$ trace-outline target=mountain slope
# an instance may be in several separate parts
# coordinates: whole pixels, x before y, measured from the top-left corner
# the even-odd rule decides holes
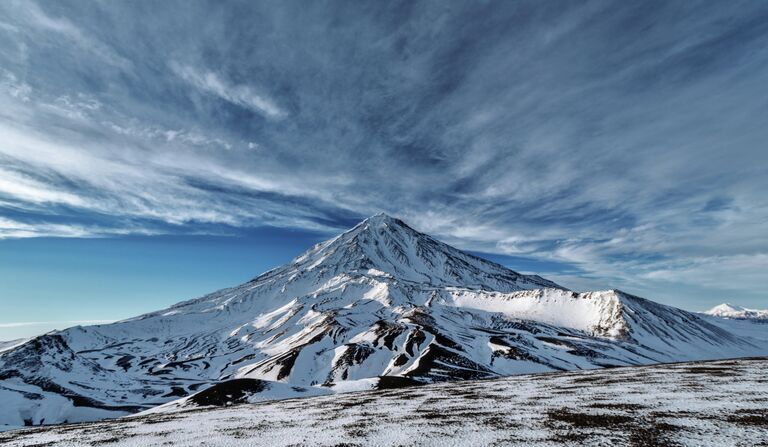
[[[615,291],[575,293],[535,275],[524,275],[462,252],[414,230],[398,220],[378,214],[333,239],[313,247],[287,265],[262,274],[248,283],[178,304],[167,309],[109,325],[76,327],[42,336],[0,354],[0,400],[13,403],[0,411],[0,423],[6,427],[89,420],[137,412],[199,392],[217,383],[230,391],[239,389],[248,401],[378,387],[381,377],[398,377],[423,382],[494,377],[525,373],[767,354],[765,342],[734,334],[701,316]]]

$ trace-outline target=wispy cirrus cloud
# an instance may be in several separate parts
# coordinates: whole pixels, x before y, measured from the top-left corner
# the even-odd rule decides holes
[[[232,85],[222,80],[220,76],[213,72],[208,71],[204,72],[199,72],[193,67],[182,65],[176,62],[172,61],[169,66],[174,73],[195,87],[205,92],[209,93],[234,104],[248,108],[268,117],[277,119],[285,116],[286,112],[282,110],[270,99],[262,94],[257,94],[252,87],[245,85]]]
[[[30,31],[33,29],[51,36],[46,39],[57,39],[62,38],[72,43],[84,51],[93,55],[100,61],[124,70],[132,69],[131,61],[123,57],[112,47],[104,43],[79,27],[65,17],[49,15],[34,2],[11,0],[5,5],[14,12],[13,17],[18,20],[21,26],[12,28],[12,32],[26,29]],[[35,35],[40,38],[40,33]]]

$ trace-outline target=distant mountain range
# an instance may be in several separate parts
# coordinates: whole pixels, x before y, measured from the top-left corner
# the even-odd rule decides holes
[[[498,377],[518,374],[768,354],[768,327],[688,312],[614,290],[578,294],[537,275],[524,275],[446,245],[387,215],[376,215],[333,239],[315,246],[286,265],[267,272],[242,285],[226,289],[155,312],[112,324],[72,328],[40,336],[0,353],[0,428],[84,421],[181,406],[213,405],[411,385],[418,383]]]

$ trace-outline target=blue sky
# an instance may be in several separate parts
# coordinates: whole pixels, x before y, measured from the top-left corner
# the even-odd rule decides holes
[[[152,2],[0,1],[0,306],[0,339],[42,329],[22,323],[68,324],[74,321],[120,319],[242,281],[381,210],[460,248],[479,252],[519,270],[538,272],[575,289],[616,288],[696,311],[726,300],[750,307],[767,307],[768,259],[768,95],[768,2],[741,2],[537,2],[299,2]]]

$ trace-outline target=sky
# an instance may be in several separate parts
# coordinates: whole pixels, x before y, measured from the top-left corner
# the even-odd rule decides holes
[[[57,327],[126,318],[250,279],[377,212],[386,212],[439,239],[522,271],[538,273],[575,290],[616,288],[690,310],[702,310],[724,301],[756,308],[768,308],[768,93],[768,2],[660,1],[419,1],[229,1],[6,1],[0,2],[0,340],[30,335]]]

